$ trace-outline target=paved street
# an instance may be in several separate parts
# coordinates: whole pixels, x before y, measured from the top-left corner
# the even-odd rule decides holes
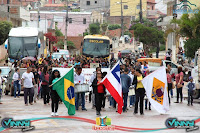
[[[72,133],[89,132],[108,132],[106,131],[93,131],[91,127],[95,125],[96,113],[94,109],[91,109],[91,105],[87,100],[86,105],[88,111],[77,111],[75,116],[69,118],[71,119],[66,119],[68,116],[66,107],[62,104],[59,105],[59,111],[58,109],[59,117],[63,116],[65,119],[53,119],[49,118],[51,113],[51,109],[50,105],[44,106],[41,98],[33,105],[25,106],[23,100],[23,95],[18,99],[14,100],[14,98],[10,96],[3,96],[2,100],[3,104],[0,104],[0,112],[1,118],[9,117],[13,118],[17,120],[22,119],[29,119],[33,120],[33,118],[37,118],[42,120],[35,121],[30,124],[35,126],[35,130],[29,132],[36,133],[42,133],[46,132],[51,133],[59,133],[68,132]],[[133,115],[133,108],[129,108],[128,112],[120,114],[116,113],[114,109],[108,108],[109,104],[110,103],[106,102],[106,111],[102,111],[102,116],[108,116],[111,120],[112,125],[116,127],[114,131],[107,131],[112,133],[121,132],[126,132],[127,130],[136,131],[135,127],[140,129],[137,130],[146,129],[155,129],[166,128],[165,124],[165,120],[170,117],[174,118],[175,116],[179,120],[191,120],[195,119],[200,118],[200,104],[195,101],[194,106],[187,106],[187,102],[185,99],[182,104],[178,104],[174,103],[176,101],[176,97],[172,99],[173,102],[170,107],[170,111],[165,115],[161,115],[152,107],[151,111],[148,110],[144,112],[145,114],[144,116],[138,115]],[[172,129],[170,130],[162,130],[157,132],[172,133],[179,133],[186,132],[185,129]],[[19,133],[22,131],[19,129],[10,129],[3,132],[5,133]],[[200,126],[200,121],[196,125]],[[195,133],[199,132],[199,130],[193,132]]]

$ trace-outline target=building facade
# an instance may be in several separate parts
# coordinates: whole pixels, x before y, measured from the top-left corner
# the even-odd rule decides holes
[[[55,29],[55,25],[57,25],[58,29],[60,29],[63,34],[65,34],[65,29],[66,25],[65,21],[66,17],[66,12],[54,11],[40,11],[39,32],[40,31],[46,34],[47,30],[48,29]],[[88,28],[91,21],[91,12],[69,12],[69,21],[67,31],[67,36],[76,36],[83,35],[83,32]],[[37,27],[38,25],[38,12],[36,11],[30,11],[31,17],[31,21],[27,22],[23,22],[23,26]]]
[[[123,16],[134,16],[135,18],[139,18],[140,4],[140,0],[123,0],[122,2],[122,6]],[[110,16],[121,16],[121,1],[119,0],[110,0]],[[147,13],[147,0],[142,0],[142,5],[143,17],[145,17]]]
[[[88,11],[86,12],[91,11],[89,12],[96,10],[104,10],[105,11],[109,9],[110,7],[110,0],[80,0],[80,10],[83,11]]]

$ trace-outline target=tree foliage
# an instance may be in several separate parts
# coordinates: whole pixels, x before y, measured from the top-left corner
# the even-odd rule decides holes
[[[10,31],[12,27],[12,23],[7,21],[0,21],[0,45],[1,45],[5,42],[8,37],[9,31]]]
[[[50,32],[45,34],[44,34],[49,40],[49,42],[50,44],[55,43],[57,43],[57,37],[52,35],[52,33]]]
[[[179,28],[178,28],[179,30],[177,31],[180,36],[185,37],[187,38],[185,42],[185,47],[184,45],[185,51],[185,53],[187,57],[189,57],[193,58],[195,54],[195,50],[196,52],[199,47],[200,49],[200,12],[196,13],[198,14],[193,14],[191,15],[187,14],[183,14],[181,18],[176,20],[176,19],[171,21],[171,23],[175,23],[178,24]]]
[[[55,28],[55,33],[56,37],[60,36],[64,36],[62,32],[61,33],[61,29],[58,29],[57,25]]]
[[[100,24],[98,23],[93,23],[89,25],[89,30],[91,35],[92,33],[92,35],[95,34],[99,34],[100,32]]]
[[[132,29],[134,30],[134,36],[140,40],[137,40],[141,42],[145,45],[151,46],[155,46],[158,47],[159,45],[159,43],[164,43],[164,35],[163,31],[159,30],[155,27],[150,27],[146,26],[143,24],[138,23],[134,25],[133,25]]]
[[[108,26],[109,31],[110,30],[113,30],[121,28],[121,26],[117,24],[112,24]]]

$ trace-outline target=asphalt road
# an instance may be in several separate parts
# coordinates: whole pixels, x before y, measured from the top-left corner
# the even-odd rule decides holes
[[[51,133],[69,133],[94,132],[92,133],[99,132],[110,132],[114,133],[123,132],[138,132],[136,131],[149,132],[170,133],[182,133],[187,131],[184,129],[166,129],[165,122],[168,118],[178,118],[178,120],[192,120],[200,118],[200,105],[197,99],[193,106],[187,106],[187,102],[186,98],[182,103],[177,104],[173,102],[175,102],[177,98],[172,98],[172,103],[170,107],[170,111],[166,114],[163,115],[159,114],[152,106],[152,110],[145,110],[143,116],[139,115],[133,115],[133,108],[129,108],[128,112],[120,114],[116,113],[114,109],[108,108],[109,104],[110,103],[106,102],[106,111],[102,111],[102,116],[106,116],[111,118],[111,122],[113,127],[115,128],[114,131],[97,131],[92,129],[93,126],[95,126],[96,114],[95,110],[91,108],[91,103],[86,102],[86,107],[89,111],[77,111],[75,116],[70,117],[68,116],[66,107],[62,104],[60,104],[58,109],[59,117],[50,117],[51,109],[50,105],[44,106],[42,99],[39,99],[34,105],[24,106],[23,95],[18,99],[14,100],[14,98],[10,96],[3,95],[2,100],[3,104],[0,104],[0,113],[1,119],[8,117],[17,120],[27,119],[36,120],[31,122],[31,126],[35,126],[35,129],[28,132],[33,133],[42,133],[46,132]],[[19,129],[10,129],[4,130],[0,126],[0,133],[19,133],[22,131]],[[196,125],[200,126],[200,119],[196,124]],[[199,133],[199,130],[191,132]]]

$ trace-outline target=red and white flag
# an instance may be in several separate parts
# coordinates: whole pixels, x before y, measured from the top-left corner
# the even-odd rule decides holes
[[[118,104],[118,113],[122,114],[120,113],[122,113],[123,102],[122,89],[121,82],[120,73],[120,69],[119,60],[112,69],[108,73],[104,78],[102,81],[102,82],[107,89],[110,93],[111,95],[115,100]]]

